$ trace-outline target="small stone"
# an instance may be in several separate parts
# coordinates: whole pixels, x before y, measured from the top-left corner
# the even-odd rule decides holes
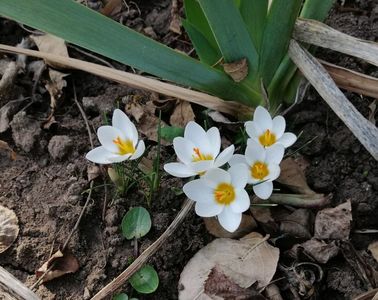
[[[63,158],[69,153],[73,146],[73,142],[71,138],[68,136],[63,135],[59,136],[53,136],[50,140],[48,146],[48,150],[52,158],[56,160],[59,160]]]
[[[14,141],[16,145],[26,152],[30,152],[34,146],[39,137],[41,133],[40,123],[33,119],[28,117],[25,111],[21,111],[14,116],[12,121],[10,124],[12,131],[12,136]]]

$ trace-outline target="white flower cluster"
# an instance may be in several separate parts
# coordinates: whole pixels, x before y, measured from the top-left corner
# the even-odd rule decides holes
[[[217,216],[220,223],[226,230],[233,232],[239,227],[243,212],[250,208],[250,199],[245,189],[246,184],[251,184],[254,192],[260,199],[267,199],[271,196],[273,189],[273,180],[277,179],[280,173],[280,163],[283,157],[285,148],[291,146],[296,140],[296,136],[291,133],[285,133],[285,119],[280,115],[272,119],[268,111],[260,106],[255,109],[253,121],[245,122],[246,131],[249,137],[244,155],[234,153],[234,144],[221,151],[221,138],[218,128],[213,127],[206,131],[195,122],[188,122],[184,132],[184,137],[176,137],[172,143],[179,162],[169,163],[164,166],[165,171],[174,176],[183,178],[200,175],[200,177],[185,184],[183,190],[187,197],[196,202],[195,210],[198,215],[204,217],[210,217]],[[112,126],[102,126],[98,129],[97,133],[101,146],[90,151],[86,156],[88,160],[101,164],[107,164],[136,159],[142,156],[145,150],[144,142],[138,139],[138,133],[136,127],[121,110],[115,109],[112,120]],[[228,170],[220,169],[227,163],[231,166]]]
[[[272,119],[268,111],[259,105],[255,111],[253,120],[245,123],[246,131],[249,137],[244,155],[234,154],[234,146],[232,145],[220,152],[221,144],[221,137],[218,129],[213,127],[206,131],[195,122],[189,122],[185,128],[184,137],[178,137],[174,139],[173,144],[179,163],[169,163],[164,166],[165,171],[176,177],[188,177],[200,175],[199,179],[192,180],[184,185],[183,190],[187,197],[196,202],[195,210],[198,215],[204,217],[210,217],[217,216],[220,223],[226,230],[233,232],[239,227],[243,212],[250,208],[250,199],[245,189],[246,184],[251,184],[254,192],[260,199],[267,199],[271,196],[273,189],[272,181],[278,178],[280,174],[280,163],[283,157],[285,149],[293,144],[296,140],[296,136],[291,133],[285,133],[286,121],[281,115]],[[219,168],[228,163],[232,166],[226,171]]]

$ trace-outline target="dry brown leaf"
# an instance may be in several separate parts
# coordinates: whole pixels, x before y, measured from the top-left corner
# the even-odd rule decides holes
[[[370,105],[368,106],[370,111],[369,110],[369,115],[368,120],[374,124],[376,124],[376,120],[375,117],[377,110],[377,99],[374,99]]]
[[[159,118],[155,114],[155,107],[151,101],[148,101],[145,105],[140,104],[140,99],[137,97],[131,97],[125,107],[127,114],[133,116],[136,121],[137,125],[138,131],[142,133],[150,140],[157,142],[158,140],[158,134]],[[161,144],[168,145],[169,143],[161,139]],[[166,123],[163,121],[160,122],[162,127],[166,126]]]
[[[16,239],[18,235],[19,231],[18,219],[16,215],[13,210],[11,210],[1,205],[0,206],[0,253],[2,253],[8,249],[13,243]]]
[[[206,295],[208,295],[212,299],[234,299],[243,300],[254,299],[256,300],[261,299],[265,299],[263,296],[259,297],[259,294],[255,291],[251,289],[244,289],[239,286],[231,280],[220,270],[218,266],[215,266],[211,271],[205,283],[204,290]]]
[[[253,217],[264,230],[266,233],[273,234],[278,232],[279,228],[278,224],[276,222],[273,218],[271,214],[271,209],[268,207],[264,207],[252,206],[251,209],[250,208]]]
[[[169,30],[177,34],[181,34],[181,18],[179,12],[178,5],[178,1],[176,0],[172,0],[171,11],[171,21],[169,26]]]
[[[56,55],[65,57],[69,57],[67,48],[66,44],[64,40],[60,38],[50,34],[45,34],[43,35],[31,35],[30,37],[34,42],[40,51],[43,52],[50,53]],[[67,68],[62,64],[50,61],[46,59],[45,62],[49,65],[53,67],[61,69],[62,68]]]
[[[60,250],[56,251],[36,272],[36,276],[41,277],[47,270],[47,274],[43,277],[42,282],[46,282],[51,280],[62,276],[66,274],[76,272],[79,268],[79,263],[76,257],[70,252],[66,250],[64,253]],[[48,271],[48,269],[53,265],[52,269]]]
[[[62,96],[62,92],[63,88],[67,86],[67,81],[63,78],[68,75],[52,69],[49,69],[49,74],[50,80],[45,86],[50,95],[50,106],[52,110],[55,110],[57,102],[58,99]]]
[[[324,264],[328,262],[332,258],[338,255],[339,251],[339,247],[335,244],[335,240],[330,243],[325,243],[324,241],[315,239],[311,239],[301,244],[297,244],[290,250],[291,254],[295,259],[300,260],[300,253],[303,252],[307,256],[312,258],[316,262]]]
[[[378,241],[376,241],[369,244],[368,249],[377,262],[378,262]]]
[[[235,82],[239,82],[243,80],[248,74],[248,63],[246,58],[241,59],[241,60],[230,63],[224,63],[223,66],[224,70]]]
[[[205,285],[208,278],[212,271],[215,267],[231,281],[240,287],[245,289],[257,282],[258,287],[266,286],[271,280],[276,271],[279,255],[279,249],[268,244],[263,236],[254,232],[239,240],[220,238],[215,240],[197,252],[193,258],[188,263],[181,274],[179,284],[180,288],[179,295],[179,300],[206,299],[225,299],[222,297],[216,298],[212,298],[205,292]]]
[[[280,231],[291,235],[297,238],[311,239],[310,227],[311,225],[310,219],[311,219],[310,211],[306,209],[296,209],[293,213],[281,220]]]
[[[300,194],[316,194],[307,184],[306,178],[301,167],[299,166],[293,158],[287,158],[282,161],[280,165],[281,169],[280,175],[277,181],[291,189],[293,191]]]
[[[334,208],[328,208],[324,209],[317,213],[315,221],[315,232],[314,237],[318,239],[335,239],[346,240],[349,238],[350,230],[350,222],[352,221],[351,204],[350,199]]]
[[[101,175],[101,170],[99,166],[95,165],[90,165],[87,167],[87,171],[88,181],[91,181],[95,179]]]
[[[181,127],[185,127],[189,121],[194,121],[195,117],[195,116],[190,103],[186,101],[178,100],[177,104],[171,116],[170,117],[170,123],[172,126]]]
[[[109,17],[117,14],[121,12],[122,8],[122,0],[111,0],[107,1],[105,6],[100,10],[100,13],[106,16],[110,16]]]
[[[242,218],[241,223],[237,230],[236,231],[231,233],[226,230],[220,225],[218,220],[214,217],[207,218],[203,218],[206,228],[210,234],[220,238],[240,238],[251,232],[258,226],[252,216],[248,215],[242,214]]]
[[[15,160],[16,158],[16,154],[10,147],[8,143],[2,140],[0,140],[0,150],[2,149],[10,152],[10,156],[11,160]]]

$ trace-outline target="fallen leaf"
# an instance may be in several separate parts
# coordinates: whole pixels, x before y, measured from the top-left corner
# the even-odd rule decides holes
[[[311,221],[311,215],[309,210],[305,209],[296,209],[293,213],[281,220],[280,228],[280,232],[287,233],[297,238],[311,239],[311,235],[310,231]]]
[[[272,300],[283,300],[282,295],[281,297],[280,291],[276,284],[270,284],[266,287],[265,292],[265,294],[267,298],[267,299]]]
[[[0,150],[2,149],[10,152],[10,156],[11,160],[15,160],[16,158],[16,154],[10,147],[7,142],[6,142],[2,140],[0,140]],[[1,221],[0,223],[1,225]]]
[[[42,35],[31,35],[30,37],[34,42],[40,51],[43,52],[53,54],[60,56],[69,57],[67,48],[66,44],[64,40],[60,38],[50,34],[46,34]],[[45,59],[46,64],[59,69],[62,69],[67,68],[63,65],[57,63],[46,60]]]
[[[188,101],[178,100],[177,104],[171,116],[170,117],[170,123],[172,126],[179,127],[185,127],[189,121],[194,121],[195,117],[195,116],[190,103]]]
[[[100,8],[100,13],[106,16],[112,16],[117,14],[121,12],[122,8],[122,0],[111,0],[107,1],[105,6],[101,9]]]
[[[203,218],[206,228],[210,234],[211,234],[216,237],[223,238],[240,238],[251,232],[258,226],[252,216],[244,214],[242,214],[242,218],[241,223],[237,230],[233,232],[232,233],[227,231],[220,225],[218,220],[214,217],[207,218]]]
[[[62,92],[63,88],[67,86],[67,82],[64,78],[69,74],[65,74],[61,72],[51,69],[49,69],[49,74],[50,80],[45,86],[48,91],[50,95],[51,100],[50,101],[50,106],[52,110],[55,110],[57,102],[58,99],[62,96]]]
[[[1,205],[0,206],[0,253],[2,253],[8,249],[13,243],[16,239],[18,235],[19,231],[18,219],[16,215],[13,210],[11,210]]]
[[[273,218],[271,214],[271,211],[269,207],[264,207],[252,206],[250,210],[251,210],[252,215],[254,218],[263,229],[266,233],[273,234],[277,233],[279,230],[279,226],[275,220]]]
[[[302,253],[306,256],[312,258],[315,262],[323,264],[327,263],[331,259],[337,256],[339,252],[339,248],[334,241],[327,243],[321,240],[312,239],[300,244],[295,245],[290,251],[290,255],[294,258],[299,261]]]
[[[375,260],[378,262],[378,241],[376,241],[369,244],[368,249],[371,253]]]
[[[257,283],[257,289],[268,285],[276,271],[279,255],[279,249],[268,244],[263,236],[254,232],[239,240],[220,238],[215,240],[197,252],[193,258],[188,263],[181,274],[179,284],[180,288],[179,295],[179,300],[206,299],[224,299],[223,297],[217,298],[212,298],[205,292],[205,286],[211,272],[215,268],[232,282],[244,289],[248,288],[253,284]]]
[[[204,290],[205,294],[209,295],[209,299],[236,299],[240,300],[255,299],[266,299],[257,292],[252,289],[246,289],[242,288],[235,283],[231,280],[220,270],[218,266],[215,266],[211,271],[205,283]]]
[[[369,106],[368,105],[370,112],[369,110],[369,114],[368,119],[371,123],[376,124],[376,120],[375,117],[377,110],[377,99],[374,99]]]
[[[300,194],[316,194],[307,184],[306,178],[301,167],[297,163],[293,158],[287,158],[282,161],[280,165],[281,171],[280,175],[277,181],[291,189],[293,191]]]
[[[239,82],[243,80],[248,74],[248,63],[246,57],[242,59],[231,63],[223,63],[223,67],[225,72],[229,75],[230,75],[232,79],[236,82]]]
[[[7,103],[0,108],[0,133],[2,133],[9,129],[9,124],[14,114],[16,114],[24,100],[20,99],[15,101],[11,101]]]
[[[59,250],[53,254],[36,272],[36,276],[39,278],[47,271],[46,275],[43,277],[42,282],[46,282],[51,280],[62,276],[66,274],[76,272],[79,268],[79,263],[77,259],[71,252],[67,250],[63,252]],[[51,270],[47,270],[52,266]]]
[[[158,140],[158,134],[159,118],[155,114],[155,107],[152,102],[153,101],[149,101],[142,106],[140,103],[139,97],[131,97],[126,105],[125,109],[127,114],[133,116],[136,121],[136,126],[139,132],[143,133],[148,139],[157,142]],[[170,143],[161,139],[161,144],[165,145],[169,145]],[[166,123],[162,120],[160,124],[161,127],[166,126]]]
[[[334,208],[328,208],[324,209],[317,213],[315,221],[315,232],[314,237],[318,239],[333,239],[346,240],[349,238],[350,230],[350,222],[352,221],[351,204],[350,199],[346,202],[341,204]]]

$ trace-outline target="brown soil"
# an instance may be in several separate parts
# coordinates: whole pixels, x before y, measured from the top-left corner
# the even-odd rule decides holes
[[[16,212],[20,223],[19,237],[12,247],[0,256],[0,264],[29,286],[35,281],[34,273],[48,257],[52,247],[56,250],[58,245],[62,245],[75,222],[88,195],[82,192],[88,188],[87,167],[91,165],[84,158],[85,153],[90,149],[86,127],[73,100],[73,83],[78,91],[78,99],[106,94],[102,104],[86,108],[91,126],[96,127],[102,124],[101,111],[112,110],[123,97],[132,94],[149,95],[75,70],[68,79],[68,85],[55,113],[57,123],[47,129],[41,129],[41,125],[49,110],[49,96],[41,89],[37,89],[35,102],[14,116],[10,129],[0,135],[0,140],[5,140],[17,153],[17,159],[12,162],[6,152],[0,152],[0,203]],[[377,163],[316,93],[310,88],[303,102],[291,111],[287,121],[292,132],[303,134],[293,149],[299,148],[313,137],[317,137],[311,144],[299,150],[309,163],[306,175],[311,188],[320,193],[332,194],[332,207],[349,199],[353,207],[353,229],[378,229],[378,172]],[[105,192],[103,187],[104,181],[101,177],[96,182],[93,198],[77,231],[68,246],[80,262],[80,271],[52,281],[38,288],[37,293],[42,299],[88,299],[126,268],[133,253],[133,245],[122,236],[119,225],[124,214],[131,206],[142,205],[147,207],[146,201],[141,193],[134,189],[126,197],[111,199],[115,193],[110,187],[106,194],[109,202],[104,221],[101,217]],[[132,293],[141,299],[176,299],[179,275],[190,258],[213,238],[207,232],[201,219],[192,212],[175,234],[149,261],[159,273],[160,283],[158,290],[153,295],[143,296]],[[330,26],[352,35],[374,41],[378,35],[378,0],[346,1],[344,8],[335,8],[327,22]],[[366,287],[343,257],[340,255],[326,265],[322,266],[325,276],[318,288],[319,299],[349,299],[365,291]],[[158,238],[176,215],[185,198],[176,195],[172,187],[181,188],[183,181],[163,175],[160,191],[148,209],[152,215],[153,225],[151,232],[140,241],[141,252]],[[172,47],[187,50],[187,42],[178,40],[168,29],[170,14],[170,1],[163,0],[152,3],[138,2],[143,16],[136,14],[126,22],[138,30],[152,25],[158,39]],[[334,63],[377,77],[377,69],[359,60],[321,49],[316,56]],[[29,34],[14,23],[0,18],[0,42],[13,45]],[[353,234],[351,239],[356,250],[365,250],[370,242],[378,238],[378,234]],[[19,76],[14,89],[26,97],[31,96],[33,84],[27,73]],[[366,118],[369,114],[369,104],[374,100],[349,93],[345,94]],[[163,160],[169,159],[172,149],[163,147]],[[72,49],[72,56],[87,59]],[[25,100],[16,111],[24,107],[32,100]],[[0,100],[0,107],[13,98]],[[130,286],[125,284],[124,291],[130,293]],[[112,62],[117,68],[126,69],[118,64]],[[156,145],[150,141],[149,146]]]

